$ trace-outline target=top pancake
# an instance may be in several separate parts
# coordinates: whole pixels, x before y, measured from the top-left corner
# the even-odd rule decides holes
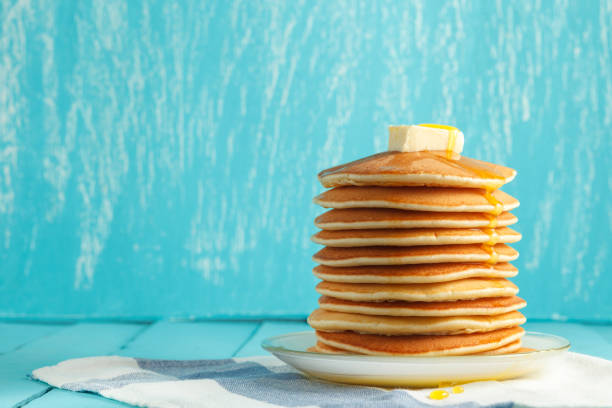
[[[411,211],[383,208],[348,208],[346,209],[332,209],[322,214],[315,219],[315,225],[324,230],[374,229],[434,228],[491,228],[508,226],[517,223],[517,217],[507,211],[497,216],[486,213],[454,213]]]
[[[399,152],[391,151],[376,154],[319,172],[319,179],[324,187],[353,186],[417,186],[482,188],[495,189],[512,180],[516,176],[516,171],[510,168],[454,154],[449,158],[446,151]]]
[[[327,208],[388,208],[406,210],[436,212],[477,212],[494,213],[498,208],[486,198],[486,190],[470,188],[390,187],[358,187],[350,186],[336,188],[326,191],[314,198],[313,202]],[[519,206],[519,201],[499,189],[491,193],[494,200],[499,201],[502,211],[509,211]]]

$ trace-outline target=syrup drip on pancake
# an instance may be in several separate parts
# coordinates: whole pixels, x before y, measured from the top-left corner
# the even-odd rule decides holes
[[[487,201],[494,206],[494,208],[490,213],[493,215],[497,216],[503,212],[503,206],[501,202],[496,198],[494,197],[492,193],[495,189],[493,188],[487,188],[485,191],[484,196]]]
[[[499,256],[495,249],[495,247],[491,245],[486,244],[482,244],[481,247],[489,254],[490,258],[486,262],[489,264],[495,264],[499,261]]]
[[[449,144],[446,151],[446,157],[441,156],[430,152],[422,152],[428,153],[433,157],[452,165],[457,168],[470,171],[480,177],[497,180],[496,182],[487,184],[484,190],[483,196],[494,208],[487,213],[490,222],[488,230],[483,229],[489,236],[489,241],[481,246],[490,256],[488,263],[493,264],[498,262],[498,255],[493,247],[499,238],[494,229],[497,224],[497,218],[503,211],[503,205],[492,193],[504,184],[505,180],[503,176],[485,168],[477,162],[473,160],[468,160],[462,156],[453,154],[454,142],[457,133],[451,132],[449,139]],[[451,130],[451,127],[445,127],[441,125],[423,125],[425,126],[445,128]]]
[[[492,228],[482,228],[481,231],[488,235],[489,239],[488,241],[484,243],[485,245],[492,246],[496,245],[500,240],[500,237],[496,229]]]
[[[489,253],[490,257],[488,263],[492,264],[497,263],[498,259],[498,255],[495,250],[494,245],[498,242],[499,238],[493,227],[487,229],[483,229],[489,236],[489,241],[483,245],[483,249]],[[493,189],[487,188],[484,195],[488,202],[494,205],[494,210],[489,214],[491,217],[489,222],[496,222],[497,216],[503,211],[503,207],[501,202],[495,198],[492,194]]]
[[[418,124],[421,126],[449,130],[449,135],[448,144],[446,150],[446,158],[445,162],[452,165],[454,161],[454,167],[469,171],[482,178],[493,179],[496,181],[487,185],[485,189],[485,197],[495,208],[490,212],[495,215],[499,215],[502,211],[502,203],[492,196],[492,192],[500,187],[504,184],[505,180],[503,176],[488,169],[482,164],[477,161],[453,154],[456,142],[457,135],[459,131],[457,128],[451,126],[435,124]],[[445,158],[436,154],[435,157],[443,159]]]
[[[497,263],[498,259],[498,255],[493,246],[498,242],[499,238],[493,227],[486,229],[482,230],[489,235],[489,241],[482,245],[484,250],[488,252],[490,256],[488,263],[492,264]],[[497,217],[503,211],[503,207],[501,202],[495,198],[492,194],[493,189],[487,188],[484,195],[488,202],[494,205],[494,209],[489,215],[491,216],[490,223],[497,223]]]
[[[493,264],[498,263],[498,255],[495,249],[495,245],[499,242],[500,238],[498,234],[495,229],[491,228],[484,228],[480,229],[489,236],[489,240],[482,244],[482,248],[490,255],[490,259],[486,263]]]
[[[485,185],[485,195],[490,194],[495,190],[501,187],[505,182],[504,176],[488,168],[486,164],[474,159],[459,155],[451,150],[444,151],[424,151],[418,152],[412,163],[417,163],[421,160],[425,161],[430,160],[437,161],[441,163],[473,174],[483,179],[492,180]],[[497,200],[493,197],[494,202],[490,203],[496,205]],[[494,209],[491,213],[496,213]]]
[[[465,160],[461,162],[461,156],[457,159],[453,158],[453,151],[456,138],[457,129],[451,127],[439,125],[424,125],[426,126],[444,128],[449,130],[449,141],[446,152],[446,160],[455,162],[457,167],[468,170],[481,177],[493,179],[497,179],[499,182],[488,184],[485,189],[483,196],[494,208],[488,213],[489,217],[489,228],[481,229],[489,235],[489,240],[481,246],[490,256],[488,263],[493,264],[498,262],[498,255],[493,246],[499,241],[499,236],[494,229],[497,223],[497,218],[503,211],[503,206],[501,202],[492,195],[493,191],[503,185],[504,181],[504,177],[489,170],[484,169],[482,166],[476,166],[474,162],[467,164]]]
[[[496,228],[498,224],[498,217],[492,214],[488,213],[483,213],[483,214],[489,221],[488,229],[489,228]]]

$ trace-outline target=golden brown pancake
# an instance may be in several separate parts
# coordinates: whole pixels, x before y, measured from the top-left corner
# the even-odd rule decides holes
[[[314,198],[314,203],[329,208],[388,208],[404,210],[435,212],[468,212],[493,213],[497,207],[487,199],[485,190],[470,188],[441,188],[419,187],[350,187],[339,187],[326,191]],[[519,201],[499,189],[491,193],[493,198],[500,202],[502,211],[509,211],[519,206]]]
[[[507,211],[496,216],[486,213],[455,213],[412,211],[383,208],[348,208],[346,209],[332,209],[322,214],[315,219],[315,225],[324,230],[373,229],[420,228],[480,228],[509,226],[517,222],[517,217]]]
[[[498,259],[493,258],[484,246],[476,244],[468,245],[449,245],[406,247],[384,247],[380,246],[372,247],[326,247],[317,252],[313,257],[314,261],[321,264],[331,266],[388,265],[397,265],[456,262],[509,262],[518,258],[518,252],[504,244],[498,244],[493,247]]]
[[[319,172],[319,179],[324,187],[333,187],[351,185],[362,186],[366,185],[387,186],[424,186],[447,187],[496,188],[512,180],[516,174],[515,170],[505,167],[455,154],[449,158],[446,151],[396,152],[392,151],[377,154]]]
[[[513,311],[497,315],[426,317],[387,316],[377,316],[338,312],[334,312],[321,309],[317,309],[308,316],[308,324],[316,330],[329,331],[352,331],[361,333],[387,335],[437,334],[444,335],[465,333],[484,332],[517,326],[525,322],[525,318],[519,311]]]
[[[476,355],[496,355],[513,353],[530,351],[531,349],[521,348],[522,341],[519,338],[518,340],[501,347],[484,352],[480,353],[476,353]],[[314,346],[309,348],[308,351],[321,353],[334,354],[357,354],[362,355],[362,353],[358,353],[336,347],[331,346],[324,343],[318,340]]]
[[[417,335],[391,336],[355,333],[350,331],[334,332],[316,331],[318,341],[330,346],[347,350],[357,353],[373,355],[416,356],[440,356],[474,354],[496,349],[512,343],[520,339],[525,331],[519,326],[487,332],[452,335]]]
[[[421,302],[391,301],[375,302],[353,301],[325,296],[321,296],[318,301],[320,308],[325,310],[348,313],[388,316],[456,316],[479,315],[492,315],[506,313],[525,307],[527,302],[516,296],[499,297],[437,302]]]
[[[328,345],[319,341],[317,341],[315,345],[315,346],[308,348],[307,351],[323,353],[334,354],[361,354],[359,353],[355,353]]]
[[[316,266],[313,270],[313,274],[322,280],[334,282],[363,283],[376,283],[399,284],[443,282],[474,277],[493,278],[507,278],[515,276],[518,272],[517,268],[508,263],[489,264],[485,263],[441,263],[439,264],[430,264],[370,266],[336,267],[321,265]]]
[[[513,243],[521,240],[521,234],[507,227],[494,228],[496,229],[476,228],[443,228],[387,229],[347,230],[322,230],[312,236],[312,241],[316,243],[329,246],[342,247],[387,246],[411,246],[468,244],[481,243]]]
[[[489,278],[468,278],[461,280],[435,283],[413,284],[374,284],[360,283],[320,282],[315,289],[319,294],[345,300],[360,302],[402,301],[411,302],[442,302],[458,300],[513,296],[518,293],[518,287],[507,279]]]
[[[478,355],[497,355],[515,353],[521,351],[521,347],[522,343],[520,339],[513,342],[495,349],[486,352],[478,353]]]

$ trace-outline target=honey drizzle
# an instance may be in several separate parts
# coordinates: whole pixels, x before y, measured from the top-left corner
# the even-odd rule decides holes
[[[446,398],[450,395],[448,391],[441,389],[438,389],[431,391],[429,395],[429,398],[435,400],[441,400]]]
[[[418,124],[418,126],[420,126],[432,128],[443,129],[451,131],[453,130],[458,131],[458,128],[452,126],[446,125],[434,124],[426,123]]]
[[[489,259],[485,262],[489,264],[495,264],[498,262],[499,258],[498,254],[495,249],[495,245],[499,242],[499,236],[494,228],[497,226],[497,217],[503,212],[503,206],[501,202],[494,197],[492,193],[494,190],[493,186],[488,185],[485,190],[484,197],[489,203],[493,205],[493,210],[488,213],[489,221],[489,227],[482,230],[489,236],[489,240],[481,246],[489,255]]]
[[[505,177],[486,169],[474,160],[457,154],[452,153],[451,157],[444,157],[447,156],[442,154],[429,151],[423,151],[418,153],[420,153],[430,159],[433,159],[460,170],[467,171],[472,173],[477,176],[485,179],[489,179],[487,184],[485,186],[485,191],[492,192],[502,186],[505,182]],[[489,181],[490,180],[496,180],[494,181]]]
[[[464,388],[460,386],[456,386],[452,388],[452,393],[457,394],[462,393],[464,392]]]
[[[497,232],[494,228],[482,228],[481,230],[486,234],[488,235],[489,239],[488,241],[484,243],[485,245],[492,246],[496,245],[499,241],[500,238],[498,233]]]
[[[496,189],[491,187],[487,186],[485,190],[484,196],[487,201],[494,207],[493,210],[489,211],[490,214],[497,216],[503,212],[503,206],[501,202],[495,197],[494,197],[492,193]]]
[[[446,152],[447,159],[451,159],[455,148],[458,130],[457,129],[453,129],[449,131],[449,137]]]
[[[489,221],[488,228],[496,228],[498,224],[498,220],[497,216],[494,215],[489,213],[483,213],[483,214]]]
[[[496,264],[498,261],[499,257],[493,245],[489,245],[485,243],[483,243],[480,247],[484,250],[489,254],[489,258],[486,262],[486,263],[491,264]]]
[[[431,391],[428,397],[433,400],[440,400],[448,398],[450,395],[450,393],[444,389],[441,388],[446,387],[450,387],[453,383],[440,383],[437,389]],[[464,388],[458,385],[451,387],[451,393],[455,394],[459,394],[464,392]]]
[[[449,135],[448,144],[446,150],[446,157],[430,152],[422,152],[429,153],[429,157],[459,169],[469,171],[481,178],[497,180],[486,185],[482,196],[494,207],[485,214],[489,220],[488,228],[482,230],[489,235],[489,239],[486,243],[482,244],[482,248],[489,254],[489,259],[486,263],[493,264],[497,263],[499,258],[494,246],[498,241],[499,237],[494,228],[497,226],[497,218],[503,211],[503,205],[492,193],[504,184],[506,178],[486,169],[476,161],[470,160],[459,155],[453,157],[457,135],[459,131],[457,128],[448,125],[430,124],[419,124],[419,126],[449,130]]]

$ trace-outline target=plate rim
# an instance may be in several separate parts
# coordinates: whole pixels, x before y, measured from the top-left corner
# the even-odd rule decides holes
[[[322,353],[304,350],[292,350],[279,346],[275,346],[269,343],[289,336],[314,335],[314,331],[310,330],[305,331],[291,332],[266,338],[259,344],[263,349],[273,354],[280,353],[303,357],[311,357],[331,359],[350,360],[372,360],[381,361],[388,360],[388,362],[424,361],[442,357],[446,362],[450,359],[457,361],[463,360],[486,359],[494,359],[499,360],[516,358],[521,356],[566,351],[571,347],[571,342],[567,339],[561,336],[542,332],[532,331],[526,331],[524,336],[541,336],[556,340],[565,343],[561,346],[539,350],[537,350],[495,355],[462,355],[440,356],[401,356],[379,355],[345,354],[338,354]]]

